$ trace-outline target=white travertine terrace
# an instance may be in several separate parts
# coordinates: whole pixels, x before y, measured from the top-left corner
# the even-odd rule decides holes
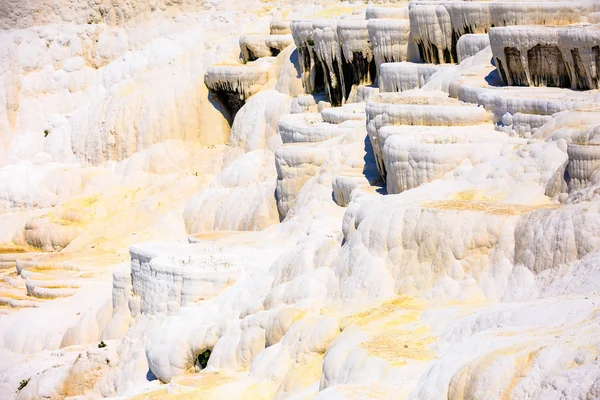
[[[346,97],[349,93],[346,93],[346,85],[344,81],[342,53],[337,27],[338,20],[319,20],[312,22],[314,46],[315,53],[323,71],[325,85],[332,105],[337,106],[343,104]]]
[[[275,153],[275,163],[277,171],[277,206],[282,220],[289,214],[307,181],[319,173],[324,168],[332,168],[336,170],[342,168],[362,168],[364,164],[364,152],[362,146],[358,147],[352,144],[363,142],[359,139],[364,133],[364,121],[348,121],[339,125],[331,124],[331,130],[341,132],[341,135],[336,135],[327,141],[315,142],[305,141],[303,137],[297,142],[290,142],[279,147]]]
[[[291,34],[291,29],[290,27],[291,21],[283,20],[272,20],[270,23],[270,34],[273,35],[284,35]]]
[[[590,400],[600,398],[600,317],[600,91],[597,86],[599,1],[375,1],[279,1],[0,0],[0,400],[133,398],[138,399],[381,399]]]
[[[515,140],[509,142],[508,137],[495,131],[492,124],[452,127],[428,126],[384,126],[378,131],[386,173],[387,194],[400,193],[436,179],[439,179],[465,162],[469,162],[474,165],[482,161],[491,158],[495,153],[499,153],[506,143],[516,144]]]
[[[285,218],[294,204],[299,192],[307,181],[316,174],[321,166],[326,163],[330,155],[330,149],[326,147],[315,146],[310,144],[298,143],[289,143],[278,148],[275,154],[276,165],[277,169],[277,205],[281,218]]]
[[[442,64],[437,65],[407,62],[393,62],[391,63],[385,63],[380,65],[379,87],[381,92],[399,92],[408,90],[417,89],[424,86],[429,78],[437,72],[443,69],[453,68],[455,66]]]
[[[408,53],[410,26],[408,19],[373,19],[368,21],[367,27],[376,65],[379,73],[382,63],[388,63],[408,61]]]
[[[383,143],[380,136],[380,129],[385,126],[406,125],[445,126],[452,126],[457,125],[464,126],[481,124],[488,119],[484,108],[458,102],[441,94],[427,98],[418,93],[406,92],[406,96],[395,93],[384,93],[371,98],[366,107],[367,121],[367,130],[374,152],[379,172],[385,179],[386,173],[383,152]]]
[[[245,101],[260,90],[269,80],[272,76],[273,72],[273,67],[270,60],[257,60],[255,62],[243,65],[216,65],[208,68],[204,79],[206,86],[220,97],[222,102],[226,104],[232,111],[234,116],[243,105]]]
[[[316,20],[311,22],[301,21],[293,21],[291,26],[294,39],[302,61],[303,79],[305,90],[310,93],[316,92],[321,86],[320,82],[324,82],[332,106],[338,106],[347,102],[351,94],[358,86],[370,84],[375,78],[376,72],[373,60],[373,51],[370,44],[366,21],[350,19],[337,21],[338,20]]]
[[[353,103],[351,104],[347,104],[341,107],[328,108],[321,111],[321,116],[324,121],[331,124],[340,124],[346,121],[353,120],[366,120],[365,107],[365,103]]]
[[[600,30],[595,26],[569,27],[517,26],[496,28],[490,30],[490,42],[495,60],[503,80],[510,86],[540,86],[563,87],[581,90],[598,89],[598,70],[600,66]]]
[[[377,170],[366,166],[362,168],[345,168],[338,172],[332,179],[332,185],[333,197],[336,203],[342,207],[346,207],[354,200],[363,195],[371,195],[375,194],[380,190],[381,178]]]
[[[320,113],[305,113],[301,114],[291,114],[286,116],[282,116],[279,121],[278,130],[283,143],[321,142],[340,135],[351,133],[364,127],[364,124],[351,122],[345,125],[343,121],[332,123],[324,120]],[[359,120],[364,120],[364,115]]]
[[[458,63],[459,63],[472,56],[473,56],[486,47],[490,45],[489,38],[487,34],[463,34],[458,40],[456,45],[457,51]]]
[[[372,45],[369,40],[369,33],[367,27],[367,22],[363,20],[357,20],[347,19],[339,22],[337,26],[338,36],[342,50],[343,62],[351,65],[352,73],[344,79],[350,79],[353,85],[368,84],[376,77],[370,75],[372,71],[373,52]]]
[[[459,100],[483,106],[491,116],[492,121],[496,123],[509,115],[524,114],[537,116],[527,122],[534,122],[537,117],[536,127],[548,121],[544,118],[563,111],[595,112],[599,110],[599,106],[597,102],[597,93],[589,91],[585,92],[556,88],[546,88],[541,91],[531,88],[509,87],[495,87],[470,85],[466,83],[459,86],[457,96]]]
[[[260,58],[276,56],[284,49],[293,43],[293,37],[289,34],[276,35],[273,34],[269,35],[247,35],[241,36],[239,40],[242,57],[244,62],[254,61]]]
[[[296,20],[291,22],[290,28],[298,53],[299,62],[302,69],[302,79],[304,87],[306,93],[316,93],[324,89],[324,78],[322,66],[316,55],[314,37],[313,22],[304,20]]]
[[[361,85],[356,88],[356,97],[355,102],[357,103],[366,102],[373,95],[379,94],[380,93],[380,89],[376,86],[368,85]]]
[[[409,19],[408,6],[402,6],[399,4],[395,4],[391,7],[371,6],[366,7],[365,16],[366,20],[377,19]]]
[[[537,1],[511,2],[490,2],[489,6],[491,17],[491,26],[496,27],[519,25],[547,25],[551,26],[558,25],[563,26],[585,22],[587,22],[588,15],[598,10],[599,4],[594,1],[583,0],[570,2],[564,1]]]
[[[428,3],[421,4],[415,3],[411,3],[409,7],[410,25],[411,36],[415,41],[418,48],[420,57],[422,61],[435,64],[456,62],[455,50],[453,46],[453,26],[446,2],[439,5]],[[472,7],[476,10],[485,6],[480,3],[470,3],[465,7]],[[470,31],[462,33],[480,33]],[[451,7],[455,4],[447,4]]]
[[[587,15],[593,12],[597,6],[592,1],[560,2],[476,2],[462,2],[410,2],[409,7],[409,13],[411,24],[411,34],[417,44],[421,58],[424,62],[435,63],[452,63],[459,62],[456,45],[460,37],[465,34],[485,34],[492,27],[500,27],[516,25],[567,25],[582,22],[587,22]]]
[[[133,246],[130,250],[132,261],[131,265],[132,295],[139,296],[140,306],[140,313],[145,314],[155,314],[175,311],[186,303],[209,299],[217,295],[235,282],[241,272],[240,266],[249,255],[217,255],[213,254],[197,255],[189,252],[189,246],[182,246],[176,250],[168,247],[160,252],[160,246],[154,245]],[[150,288],[154,285],[161,285],[161,287]]]
[[[600,166],[600,130],[598,126],[584,130],[572,137],[572,142],[568,144],[567,152],[569,157],[568,172],[570,181],[568,182],[570,191],[582,189],[589,185],[591,181],[597,183],[598,169]]]

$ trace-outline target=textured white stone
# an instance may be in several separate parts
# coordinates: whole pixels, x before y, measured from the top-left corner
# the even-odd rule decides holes
[[[491,28],[489,36],[492,50],[503,80],[509,85],[567,87],[586,90],[598,88],[598,78],[597,74],[600,34],[594,26],[576,27],[516,27]]]
[[[394,2],[378,6],[327,0],[263,2],[259,0],[179,2],[10,1],[0,3],[0,245],[0,399],[101,398],[401,398],[425,400],[450,399],[596,399],[600,393],[598,318],[600,278],[600,179],[597,146],[599,90],[504,86],[485,33],[505,30],[498,45],[527,46],[545,40],[540,25],[553,24],[552,32],[565,32],[570,44],[560,47],[566,57],[576,48],[590,60],[598,3],[590,1]],[[442,58],[448,50],[456,65],[408,64],[419,55],[411,36]],[[291,34],[295,42],[271,58],[269,29],[274,36]],[[393,61],[387,80],[370,75],[380,52]],[[247,44],[265,58],[240,65],[240,53]],[[587,62],[585,76],[591,83],[595,66]],[[211,351],[206,365],[197,357]]]
[[[425,85],[427,82],[435,73],[444,69],[453,68],[453,66],[445,65],[439,65],[404,62],[393,62],[380,64],[380,73],[379,84],[381,92],[399,92],[413,89],[417,89]]]
[[[408,19],[408,7],[401,7],[397,6],[387,7],[372,6],[368,6],[366,10],[366,19],[381,19],[385,18],[394,19]]]
[[[489,40],[489,36],[486,34],[466,34],[461,36],[458,40],[456,45],[457,49],[458,63],[460,63],[469,57],[473,56],[486,47],[490,45]]]
[[[369,38],[372,46],[376,65],[379,72],[382,63],[389,63],[407,61],[408,55],[410,25],[408,19],[374,19],[368,21],[368,26]]]
[[[291,33],[291,29],[290,27],[291,21],[281,20],[272,20],[270,24],[270,31],[271,35],[284,35],[289,34]]]
[[[260,58],[276,56],[284,49],[293,43],[293,39],[291,35],[272,35],[249,35],[241,36],[239,40],[243,62],[253,61]]]

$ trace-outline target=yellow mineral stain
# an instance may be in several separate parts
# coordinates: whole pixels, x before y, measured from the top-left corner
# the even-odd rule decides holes
[[[284,380],[278,388],[278,393],[285,393],[300,389],[303,389],[319,381],[322,373],[322,367],[323,355],[317,355],[307,362],[296,365],[286,376]]]
[[[512,393],[519,382],[521,378],[527,375],[531,369],[532,363],[536,356],[538,352],[537,351],[531,352],[515,360],[515,372],[512,377],[505,389],[501,395],[501,400],[508,400],[513,398]]]
[[[312,16],[312,18],[328,18],[342,16],[347,15],[351,15],[352,13],[356,8],[352,7],[337,7],[333,8],[329,8],[322,11]]]
[[[166,389],[159,390],[131,397],[132,400],[189,400],[202,398],[203,399],[215,399],[220,397],[214,395],[211,391],[230,382],[234,379],[226,374],[216,373],[201,373],[199,374],[182,376],[173,379],[173,383],[182,386],[175,389],[166,390]]]
[[[360,312],[343,318],[342,325],[346,326],[352,323],[355,323],[359,325],[365,325],[377,320],[387,317],[402,310],[404,321],[407,322],[416,321],[420,315],[420,311],[425,307],[425,303],[421,300],[405,296],[396,298],[368,311]]]
[[[382,399],[399,400],[405,397],[403,394],[395,392],[396,393],[392,393],[388,390],[383,389],[378,383],[377,385],[359,386],[354,385],[350,386],[339,385],[339,390],[343,392],[349,399],[354,399],[358,400],[367,399]]]
[[[423,208],[446,210],[453,211],[467,211],[482,212],[491,215],[496,215],[517,216],[541,209],[558,209],[561,205],[553,204],[542,204],[530,205],[510,204],[498,203],[490,201],[476,201],[454,200],[443,200],[424,203]]]
[[[484,356],[469,363],[454,375],[450,383],[448,393],[448,400],[461,400],[466,398],[470,398],[468,393],[471,383],[477,381],[479,376],[487,372],[500,358],[514,355],[523,351],[526,346],[514,346],[496,350],[489,353]],[[517,360],[515,365],[522,365],[525,367],[527,363],[523,362]],[[510,387],[512,380],[507,387],[508,393],[512,392],[514,386]],[[525,354],[522,360],[526,360],[529,354]],[[514,382],[515,387],[518,382]]]
[[[1,244],[0,247],[0,255],[5,255],[25,253],[27,250],[23,247],[12,244]]]
[[[179,385],[193,387],[197,389],[203,389],[208,390],[213,388],[230,382],[233,378],[226,374],[217,372],[211,373],[202,373],[190,375],[186,375],[181,377],[174,378],[172,381]]]
[[[0,298],[10,299],[17,300],[28,300],[32,299],[27,297],[25,292],[23,292],[23,295],[18,294],[11,292],[0,291]]]
[[[211,231],[213,232],[208,232],[196,233],[190,236],[196,239],[204,241],[216,241],[225,238],[233,237],[242,234],[247,233],[240,231]]]
[[[427,347],[437,339],[433,336],[429,336],[429,328],[425,326],[420,326],[413,330],[408,330],[388,328],[382,333],[377,335],[370,340],[361,344],[362,348],[368,351],[371,355],[385,359],[397,366],[405,365],[410,361],[418,360],[423,361],[432,360],[436,354]]]

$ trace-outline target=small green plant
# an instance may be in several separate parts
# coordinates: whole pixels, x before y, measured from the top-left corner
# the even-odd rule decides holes
[[[206,368],[208,362],[211,354],[211,350],[209,348],[199,355],[197,360],[198,362],[198,364],[201,368],[202,369]]]
[[[104,348],[108,346],[102,341],[98,344],[98,348]]]
[[[18,391],[20,391],[25,387],[26,387],[30,380],[30,378],[26,379],[25,379],[20,382],[18,389]]]
[[[47,137],[49,135],[49,131],[50,130],[46,129],[44,131],[44,137]]]
[[[191,256],[188,256],[187,259],[180,259],[179,261],[181,266],[190,266],[192,263]]]
[[[308,45],[313,46],[314,46],[314,41],[312,39],[308,39],[307,41]]]

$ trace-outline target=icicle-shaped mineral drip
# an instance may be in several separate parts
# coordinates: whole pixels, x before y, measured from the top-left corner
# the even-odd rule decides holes
[[[457,43],[461,36],[465,34],[486,34],[491,26],[491,14],[488,2],[459,2],[457,3],[450,3],[446,5],[451,20],[452,32],[452,43],[450,51],[454,62],[459,62],[459,58],[457,54]]]
[[[491,15],[491,26],[498,27],[502,26],[523,25],[559,25],[563,26],[580,22],[586,22],[588,15],[593,12],[599,7],[598,3],[593,1],[563,1],[561,2],[493,2],[489,3]]]
[[[269,80],[272,74],[272,64],[266,61],[258,61],[253,63],[245,65],[217,65],[209,67],[205,75],[204,82],[209,89],[217,94],[223,102],[227,104],[234,116],[248,98],[258,92]]]
[[[511,26],[490,29],[490,43],[497,67],[502,78],[508,85],[527,86],[549,86],[588,90],[598,88],[598,72],[600,65],[600,31],[591,26],[583,27],[576,27]]]
[[[324,89],[323,79],[324,80],[322,67],[317,59],[315,51],[315,46],[313,36],[313,26],[312,21],[299,20],[301,21],[291,21],[291,30],[293,39],[297,48],[302,70],[302,79],[304,88],[307,93],[316,93]]]
[[[410,23],[408,19],[373,19],[368,21],[367,26],[370,40],[373,50],[376,66],[379,74],[381,64],[384,63],[407,61],[409,37],[410,33]]]
[[[337,29],[342,51],[342,67],[343,79],[346,86],[345,92],[346,100],[354,85],[355,86],[372,83],[375,79],[376,72],[373,55],[373,50],[369,38],[366,20],[343,20],[338,22]]]
[[[417,3],[409,7],[410,29],[412,35],[417,45],[421,59],[424,62],[437,64],[442,63],[450,63],[454,62],[452,55],[452,26],[450,16],[446,8],[442,5],[422,4]]]
[[[341,47],[337,33],[337,21],[333,20],[325,20],[321,21],[313,21],[313,27],[314,31],[313,36],[316,56],[320,62],[324,72],[326,85],[329,93],[330,101],[333,106],[338,106],[342,104],[347,96],[343,79]]]
[[[370,44],[366,20],[340,20],[337,25],[338,35],[340,42],[343,56],[347,62],[353,62],[355,53],[359,53],[362,57],[370,62],[373,57],[373,51]]]

